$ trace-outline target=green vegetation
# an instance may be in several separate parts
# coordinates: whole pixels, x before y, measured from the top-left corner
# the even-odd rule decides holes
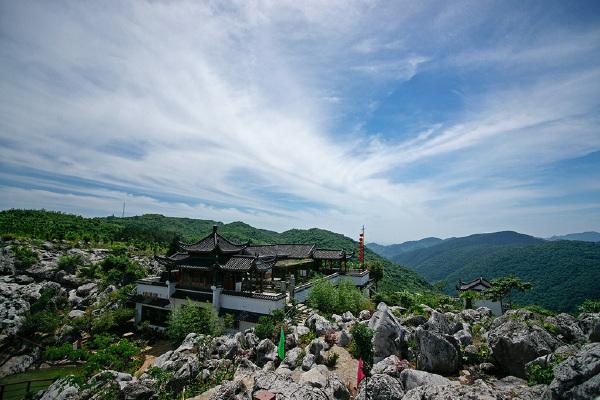
[[[59,269],[71,274],[75,273],[78,267],[82,266],[84,263],[81,254],[75,254],[73,255],[65,255],[61,257],[58,261],[58,267]]]
[[[373,262],[368,264],[369,273],[369,277],[375,281],[375,285],[377,288],[378,283],[384,278],[384,267],[385,269],[383,262],[379,261],[378,261]]]
[[[14,385],[13,384],[18,382],[35,381],[38,381],[31,384],[30,393],[35,393],[46,388],[51,384],[53,379],[58,379],[63,377],[72,375],[79,376],[82,372],[79,368],[73,367],[56,367],[52,368],[44,368],[11,375],[0,379],[0,384],[7,385],[5,389],[3,400],[20,400],[26,397],[26,392],[27,384],[25,383]],[[42,380],[49,379],[46,381]]]
[[[50,361],[56,361],[66,359],[73,362],[78,361],[85,361],[83,367],[83,371],[88,377],[101,370],[106,369],[110,369],[132,373],[140,367],[142,362],[140,345],[126,339],[117,340],[115,336],[101,335],[94,338],[91,343],[84,345],[84,347],[75,350],[70,343],[57,346],[52,346],[45,349],[43,355],[44,359]]]
[[[587,299],[578,307],[578,311],[581,313],[596,313],[600,312],[600,300],[595,300]]]
[[[256,228],[241,222],[234,222],[229,224],[208,220],[169,217],[153,214],[123,218],[112,217],[98,218],[87,218],[63,213],[40,210],[13,210],[0,211],[0,235],[8,239],[22,237],[45,240],[80,240],[86,243],[106,245],[120,242],[129,244],[149,252],[165,252],[172,247],[176,237],[180,237],[183,241],[192,242],[210,233],[214,224],[219,225],[219,232],[226,237],[239,242],[250,241],[255,244],[274,243],[314,243],[323,248],[340,248],[350,252],[356,252],[358,245],[356,241],[343,235],[316,228],[305,230],[293,229],[280,233]],[[385,269],[384,276],[379,285],[380,290],[419,289],[431,289],[430,285],[419,275],[382,258],[369,249],[365,249],[365,259],[366,263],[381,262]],[[93,277],[96,271],[91,267],[85,266],[84,276]]]
[[[258,323],[255,327],[255,333],[258,338],[262,340],[267,338],[272,340],[274,336],[275,330],[275,326],[273,321],[270,316],[260,316],[258,322]]]
[[[369,299],[365,298],[361,292],[350,282],[344,280],[335,286],[326,280],[322,280],[315,283],[307,299],[307,303],[310,307],[315,308],[326,314],[341,314],[347,311],[351,311],[355,315],[365,309],[372,309],[373,306]]]
[[[420,274],[431,282],[443,281],[447,283],[446,293],[455,294],[454,286],[460,280],[467,281],[482,276],[487,279],[510,275],[516,276],[524,281],[533,282],[534,286],[531,290],[513,295],[513,301],[522,304],[536,304],[556,312],[576,312],[577,306],[587,299],[600,299],[600,286],[596,284],[600,279],[600,246],[595,243],[572,241],[547,241],[511,232],[500,232],[492,234],[475,235],[464,238],[449,239],[427,248],[410,251],[394,257],[392,261],[402,264]]]
[[[324,362],[327,367],[331,369],[335,367],[339,358],[339,354],[334,352],[330,352],[326,358],[325,357],[325,362]]]
[[[490,281],[492,287],[483,291],[483,296],[485,297],[502,303],[511,302],[511,294],[515,291],[524,292],[532,289],[533,285],[529,282],[523,282],[520,278],[511,275],[511,276],[496,278]]]
[[[389,305],[396,305],[407,309],[407,314],[411,314],[422,315],[428,317],[422,306],[424,305],[445,311],[458,311],[462,309],[462,304],[449,296],[438,292],[432,291],[413,292],[407,289],[389,293],[380,292],[375,295],[373,300],[377,303],[382,301]]]
[[[553,361],[549,362],[545,365],[535,364],[529,366],[526,372],[528,380],[528,384],[531,386],[539,384],[543,384],[547,385],[551,383],[554,378],[554,369],[566,358],[558,354]]]
[[[14,254],[15,260],[15,266],[19,269],[26,269],[36,264],[39,259],[39,255],[34,250],[27,246],[13,246],[12,249]]]
[[[363,359],[363,370],[365,375],[369,376],[373,363],[373,350],[372,345],[373,331],[365,325],[360,323],[355,323],[351,329],[352,339],[351,346],[350,344],[351,352],[355,359]]]
[[[192,301],[188,299],[187,303],[177,307],[170,314],[167,324],[167,335],[175,342],[182,342],[189,333],[194,333],[212,335],[219,335],[222,330],[222,326],[217,316],[211,308],[198,307]]]

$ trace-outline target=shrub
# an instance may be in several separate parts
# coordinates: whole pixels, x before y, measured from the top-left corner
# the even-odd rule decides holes
[[[269,316],[260,316],[257,324],[254,328],[254,332],[258,338],[262,340],[267,338],[272,340],[274,336],[275,326],[271,317]]]
[[[312,331],[310,331],[310,332],[306,334],[299,337],[298,345],[303,348],[309,344],[315,339],[317,338],[316,333]]]
[[[544,308],[538,305],[532,304],[533,305],[528,305],[522,308],[529,311],[545,316],[553,316],[557,314],[554,312]]]
[[[188,299],[187,303],[177,307],[171,313],[167,325],[167,334],[173,341],[180,342],[190,333],[214,335],[219,335],[221,328],[218,318],[212,310],[197,306],[190,300]]]
[[[13,246],[13,252],[15,259],[15,263],[18,268],[22,269],[26,269],[36,264],[39,259],[38,253],[29,247],[25,246]]]
[[[222,317],[223,323],[223,327],[226,329],[233,329],[233,328],[235,324],[235,318],[233,314],[227,313]]]
[[[373,364],[373,350],[372,345],[373,331],[365,325],[360,323],[353,324],[351,331],[352,336],[351,349],[354,358],[363,360],[363,369],[366,375],[369,375]]]
[[[65,255],[60,258],[58,262],[58,268],[69,273],[74,273],[78,267],[83,265],[83,259],[80,254],[74,254],[72,255]]]
[[[353,314],[357,314],[364,309],[373,309],[372,303],[367,299],[363,295],[350,281],[343,281],[336,287],[327,280],[321,280],[315,283],[308,297],[307,302],[310,307],[315,308],[326,314],[336,313],[341,314],[350,310]]]
[[[145,270],[136,263],[132,262],[126,255],[113,255],[111,254],[104,259],[100,264],[102,271],[106,274],[105,279],[106,283],[122,286],[130,284],[145,276]]]
[[[336,344],[337,340],[336,333],[336,331],[332,329],[327,331],[324,336],[324,341],[331,347]]]
[[[533,364],[527,367],[526,372],[528,380],[529,385],[545,384],[547,385],[551,383],[554,378],[554,370],[558,364],[560,364],[567,357],[559,355],[555,355],[553,361],[549,362],[545,365]]]
[[[121,330],[116,328],[124,328],[127,321],[133,317],[135,312],[133,309],[122,307],[112,310],[108,310],[103,313],[91,321],[91,329],[93,333],[101,333],[119,330]]]
[[[26,317],[22,327],[22,333],[30,335],[36,334],[54,334],[57,329],[61,324],[61,317],[57,311],[49,311],[45,310],[36,313],[28,314]]]
[[[134,343],[126,339],[123,339],[104,348],[99,349],[96,353],[91,353],[88,358],[83,368],[88,376],[99,370],[104,369],[110,369],[119,371],[134,372],[141,364],[140,356],[141,352],[140,348]]]
[[[336,365],[339,358],[339,354],[334,352],[330,352],[328,356],[326,357],[325,361],[325,365],[329,368],[334,368]]]
[[[595,300],[587,299],[578,307],[578,311],[581,313],[599,313],[600,311],[600,300]]]

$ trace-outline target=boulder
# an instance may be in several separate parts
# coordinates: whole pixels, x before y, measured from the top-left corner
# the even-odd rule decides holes
[[[403,387],[399,380],[390,376],[383,374],[375,374],[361,382],[357,399],[362,400],[399,400],[403,399],[404,393]]]
[[[428,320],[425,324],[424,328],[428,330],[434,331],[443,334],[449,334],[453,333],[450,328],[449,322],[444,314],[437,311],[433,310]]]
[[[373,374],[384,374],[399,378],[403,368],[407,368],[405,367],[409,364],[395,355],[391,355],[373,365],[371,372]]]
[[[356,319],[352,313],[353,312],[348,311],[342,314],[342,318],[343,322],[352,322],[356,320]]]
[[[466,330],[460,330],[454,334],[453,336],[463,347],[472,344],[472,335]]]
[[[304,358],[302,364],[302,370],[307,371],[316,366],[315,357],[313,354],[307,354]]]
[[[548,400],[563,399],[591,399],[600,394],[600,343],[592,343],[583,346],[577,354],[568,358],[558,365],[554,370],[554,378],[544,395],[544,399]]]
[[[313,387],[318,388],[324,388],[327,384],[327,379],[325,375],[321,372],[319,368],[314,368],[302,373],[299,380],[298,384],[307,384]]]
[[[424,325],[428,321],[424,316],[420,315],[412,315],[404,319],[403,323],[408,326],[416,327]]]
[[[148,382],[137,380],[133,380],[127,384],[122,386],[120,392],[120,398],[127,400],[149,400],[155,397],[156,391],[152,386],[150,382]]]
[[[576,319],[570,315],[565,313],[562,313],[555,316],[547,317],[545,318],[545,322],[555,327],[558,331],[560,336],[558,337],[562,340],[571,343],[581,343],[586,341],[586,337],[581,329],[578,324]]]
[[[415,337],[417,345],[417,368],[430,372],[445,374],[452,374],[456,372],[460,365],[460,358],[456,346],[449,341],[452,336],[444,336],[438,332],[426,330],[420,327],[415,330]]]
[[[578,318],[578,325],[586,338],[591,342],[600,342],[600,313],[581,313]]]
[[[79,310],[73,310],[69,312],[68,317],[71,319],[81,318],[81,317],[85,316],[85,311]]]
[[[393,354],[399,355],[404,358],[406,358],[408,346],[406,341],[408,332],[405,328],[401,326],[398,320],[389,309],[385,303],[381,302],[378,306],[376,311],[372,316],[368,324],[369,328],[373,330],[373,340],[374,362],[380,361]]]
[[[299,357],[302,353],[302,349],[297,347],[286,352],[284,360],[282,361],[282,365],[285,365],[292,369],[295,369],[297,365]]]
[[[308,356],[310,354],[315,356],[315,363],[322,363],[324,359],[324,351],[327,350],[328,346],[322,338],[317,338],[312,340],[310,344],[306,346],[305,351]]]
[[[8,359],[0,368],[0,378],[10,375],[23,372],[33,365],[36,359],[35,355],[25,354],[27,355],[20,355],[14,356]]]
[[[358,318],[359,320],[364,321],[369,320],[371,317],[371,312],[368,310],[363,310],[359,313]]]
[[[351,334],[347,329],[344,329],[339,332],[338,340],[337,338],[337,344],[342,347],[346,347],[347,346],[351,343],[352,339],[352,335]]]
[[[305,325],[309,328],[313,329],[319,337],[325,333],[334,329],[334,327],[327,319],[316,313],[312,313],[307,319]]]
[[[278,400],[329,400],[329,396],[321,389],[314,388],[309,385],[301,385],[293,381],[289,376],[277,374],[272,372],[264,372],[260,371],[255,376],[255,380],[254,393],[260,390],[264,390],[276,394]]]
[[[482,380],[477,380],[471,385],[462,385],[458,384],[444,385],[427,385],[419,386],[408,391],[402,400],[506,400],[510,399],[529,400],[536,400],[540,398],[541,392],[541,387],[528,387],[526,382],[520,380],[516,383],[509,380],[505,381],[485,382]]]
[[[79,398],[80,388],[69,379],[67,378],[61,378],[52,383],[52,384],[37,396],[37,400],[74,400]]]
[[[423,371],[412,369],[404,369],[399,375],[399,379],[402,384],[405,391],[408,391],[417,387],[423,386],[442,385],[449,385],[456,384],[443,376]]]
[[[510,310],[503,316],[496,319],[493,324],[491,329],[488,334],[488,340],[492,353],[497,365],[507,374],[522,378],[526,378],[525,364],[539,357],[550,353],[560,345],[560,342],[556,339],[544,329],[534,323],[528,323],[530,319],[534,318],[531,313],[520,310]]]
[[[78,287],[76,292],[78,296],[83,297],[87,297],[91,292],[96,290],[97,288],[97,284],[92,282],[80,286]]]
[[[256,348],[256,358],[257,362],[256,363],[259,367],[263,367],[268,361],[274,362],[277,358],[277,348],[271,340],[267,339],[263,339]]]

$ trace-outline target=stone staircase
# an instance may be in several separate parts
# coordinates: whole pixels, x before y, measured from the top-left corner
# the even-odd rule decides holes
[[[292,323],[295,325],[299,325],[304,324],[304,322],[308,317],[313,310],[305,305],[304,303],[300,303],[296,305],[296,314],[292,319]]]

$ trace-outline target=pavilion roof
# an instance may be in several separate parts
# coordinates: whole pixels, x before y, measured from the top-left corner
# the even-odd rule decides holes
[[[289,258],[310,258],[312,255],[315,248],[315,244],[277,244],[278,256],[286,256]]]
[[[348,255],[346,254],[345,250],[339,249],[315,249],[313,253],[313,259],[330,260],[340,260],[350,258],[352,254]]]
[[[251,270],[256,270],[262,272],[266,271],[270,269],[275,265],[276,259],[275,257],[260,257],[245,255],[234,255],[224,264],[226,265],[221,265],[220,268],[225,271],[238,272],[247,272]]]
[[[481,277],[467,283],[460,281],[458,287],[457,285],[457,290],[461,291],[472,290],[478,286],[478,285],[482,285],[486,288],[491,288],[492,284],[488,281],[482,277]]]
[[[216,224],[213,228],[213,232],[195,243],[190,244],[181,242],[178,242],[179,248],[190,253],[211,254],[217,252],[228,254],[234,254],[242,252],[247,245],[247,243],[241,244],[234,243],[217,233],[217,228]]]

